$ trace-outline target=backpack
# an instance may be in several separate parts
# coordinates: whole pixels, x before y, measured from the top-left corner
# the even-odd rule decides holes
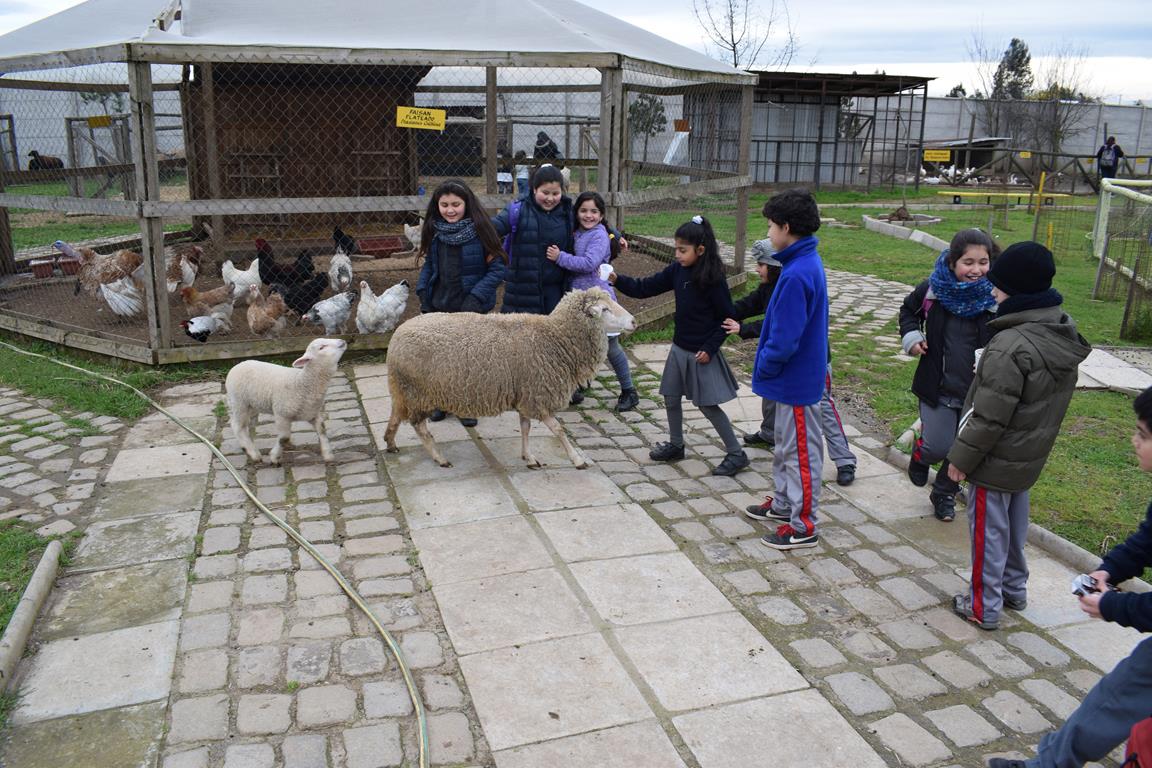
[[[1116,145],[1110,146],[1104,145],[1101,149],[1099,163],[1103,167],[1113,167],[1116,163]]]
[[[1121,768],[1152,768],[1152,718],[1147,718],[1136,723],[1131,730],[1126,750],[1124,763]]]
[[[520,213],[523,203],[523,199],[518,199],[509,204],[508,211],[509,231],[502,243],[503,248],[511,263],[512,246],[512,242],[517,231]]]

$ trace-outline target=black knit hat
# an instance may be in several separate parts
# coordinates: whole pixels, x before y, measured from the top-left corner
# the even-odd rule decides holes
[[[1041,244],[1031,241],[1025,241],[1009,245],[993,263],[987,275],[988,280],[996,287],[1008,295],[1039,293],[1050,290],[1055,273],[1054,254]]]

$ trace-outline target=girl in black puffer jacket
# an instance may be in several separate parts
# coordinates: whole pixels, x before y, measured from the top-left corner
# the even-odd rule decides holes
[[[948,478],[946,455],[954,442],[964,400],[974,375],[975,351],[984,347],[992,335],[986,323],[995,316],[990,284],[985,276],[1000,249],[990,237],[978,228],[959,231],[938,258],[932,275],[913,290],[903,302],[898,316],[904,353],[920,358],[911,388],[919,399],[922,434],[915,444],[908,468],[908,476],[916,486],[925,486],[931,464],[943,460],[929,497],[937,518],[946,522],[955,519],[955,498],[960,486]]]

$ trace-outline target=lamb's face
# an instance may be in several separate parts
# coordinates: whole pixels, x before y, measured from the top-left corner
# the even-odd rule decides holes
[[[310,361],[316,360],[323,364],[332,366],[334,369],[347,347],[347,342],[340,339],[317,338],[310,342],[303,355],[293,363],[293,367],[301,368],[306,366]]]
[[[589,306],[589,312],[594,316],[600,316],[606,333],[626,333],[635,330],[635,319],[625,308],[605,294],[599,298]]]

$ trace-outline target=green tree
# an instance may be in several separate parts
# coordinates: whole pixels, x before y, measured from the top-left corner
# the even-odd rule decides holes
[[[965,97],[967,94],[964,85],[961,83],[954,86],[946,95],[948,97]]]
[[[1024,99],[1028,96],[1033,84],[1033,76],[1031,68],[1031,57],[1027,45],[1019,38],[1012,38],[1007,49],[1003,53],[992,80],[991,99]]]
[[[646,162],[649,141],[651,137],[659,134],[667,129],[667,119],[664,104],[658,97],[643,92],[636,100],[629,105],[629,123],[633,141],[638,137],[643,137],[642,161]]]

